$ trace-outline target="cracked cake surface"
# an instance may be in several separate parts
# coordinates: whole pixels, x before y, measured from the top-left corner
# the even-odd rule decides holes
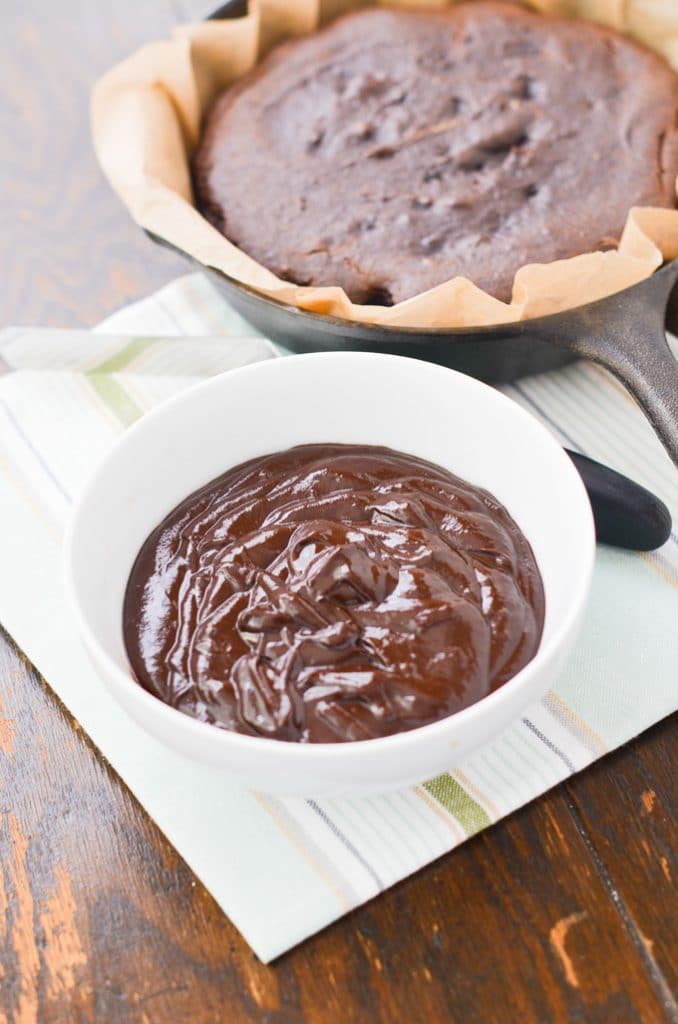
[[[675,207],[678,169],[678,75],[656,55],[617,33],[589,23],[541,16],[510,4],[480,1],[437,13],[367,8],[339,19],[318,33],[280,45],[246,76],[219,97],[206,118],[203,137],[192,162],[197,207],[231,241],[282,279],[303,285],[340,285],[354,302],[391,305],[458,276],[464,276],[499,299],[510,301],[514,273],[524,263],[542,263],[615,246],[632,205]]]

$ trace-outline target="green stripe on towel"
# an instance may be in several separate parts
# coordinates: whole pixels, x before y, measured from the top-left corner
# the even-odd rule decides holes
[[[97,371],[86,374],[87,379],[93,389],[106,406],[111,410],[123,426],[128,426],[135,422],[143,413],[143,409],[133,400],[125,389],[114,377]]]
[[[451,814],[457,819],[468,836],[472,835],[491,824],[491,819],[479,803],[474,800],[464,788],[447,773],[443,773],[423,785],[424,789]]]
[[[132,340],[117,352],[102,362],[91,372],[98,374],[108,374],[121,371],[127,367],[133,362],[135,358],[149,347],[156,344],[163,339],[153,337],[149,338],[139,337]]]

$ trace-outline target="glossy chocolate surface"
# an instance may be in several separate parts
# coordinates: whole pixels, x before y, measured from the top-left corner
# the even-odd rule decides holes
[[[231,470],[187,498],[149,535],[134,565],[124,603],[124,638],[138,682],[166,703],[218,727],[252,735],[302,742],[332,742],[367,739],[404,731],[442,718],[474,703],[509,679],[536,654],[544,619],[544,588],[530,545],[506,510],[488,493],[423,460],[384,448],[326,444],[302,446],[252,460]]]

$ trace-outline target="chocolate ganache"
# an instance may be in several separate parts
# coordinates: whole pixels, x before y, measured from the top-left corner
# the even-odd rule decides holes
[[[381,737],[433,722],[474,703],[515,675],[536,653],[545,617],[543,585],[530,545],[505,508],[491,494],[426,461],[385,448],[324,444],[302,446],[252,460],[232,469],[185,499],[147,538],[133,566],[124,601],[124,637],[132,668],[142,686],[166,703],[195,718],[238,733],[298,742],[337,742]]]

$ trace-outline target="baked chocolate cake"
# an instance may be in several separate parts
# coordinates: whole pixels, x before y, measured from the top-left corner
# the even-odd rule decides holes
[[[204,215],[237,246],[282,278],[303,285],[341,285],[354,302],[391,305],[461,274],[500,299],[510,300],[514,273],[524,263],[542,263],[616,245],[631,205],[675,207],[678,169],[678,76],[657,56],[620,35],[589,23],[545,17],[508,4],[478,1],[438,13],[367,9],[345,16],[318,33],[280,46],[217,101],[210,112],[194,162],[195,201]]]

